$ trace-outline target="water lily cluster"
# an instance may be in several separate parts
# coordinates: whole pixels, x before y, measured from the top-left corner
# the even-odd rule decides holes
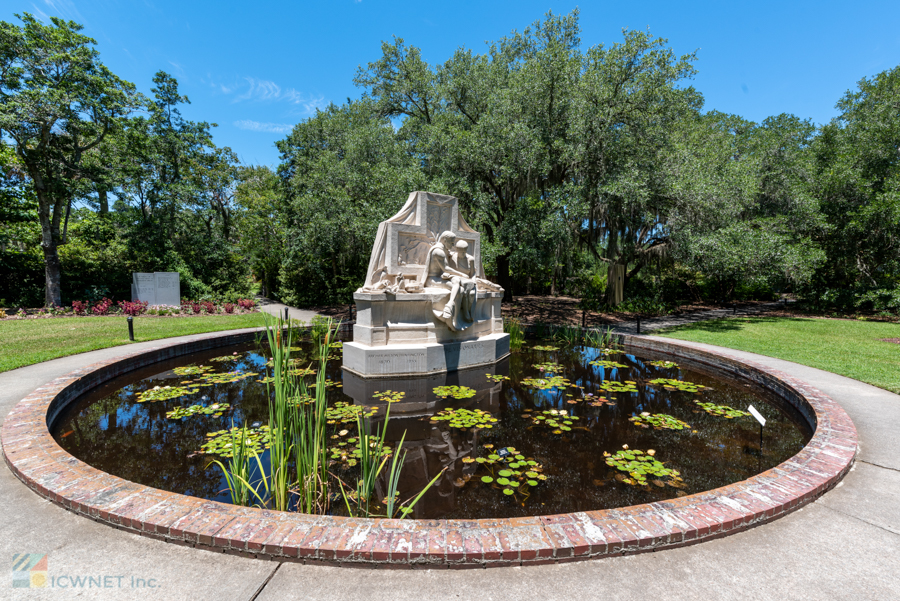
[[[627,368],[628,366],[624,364],[618,362],[606,360],[594,360],[589,362],[590,365],[597,367],[605,368],[610,369],[617,368]]]
[[[717,405],[713,403],[703,402],[696,400],[693,402],[698,405],[701,409],[709,414],[730,419],[751,415],[748,412],[740,410],[724,405]]]
[[[437,413],[430,418],[432,423],[446,423],[449,427],[458,429],[479,428],[491,429],[498,420],[492,416],[490,412],[477,409],[471,410],[463,408],[457,409],[445,409]]]
[[[235,447],[240,444],[240,437],[245,436],[244,443],[245,447],[258,454],[270,447],[270,433],[268,424],[255,427],[249,427],[245,429],[234,426],[230,429],[207,433],[208,441],[201,446],[201,453],[216,455],[226,458],[232,457]]]
[[[707,387],[702,385],[675,379],[660,378],[648,381],[649,384],[654,385],[659,385],[668,390],[674,390],[695,393]]]
[[[528,417],[534,425],[541,426],[552,429],[554,434],[562,434],[560,433],[571,431],[574,421],[580,420],[578,416],[570,415],[564,410],[550,409],[534,414],[529,413]]]
[[[481,476],[481,481],[486,484],[490,484],[501,490],[504,495],[511,496],[518,493],[527,498],[530,494],[530,489],[537,486],[548,477],[543,472],[543,466],[532,457],[527,457],[512,447],[501,448],[504,454],[492,453],[486,457],[480,457],[474,460],[490,471],[490,475]],[[493,448],[492,445],[485,445],[485,448]]]
[[[455,399],[463,399],[475,396],[476,392],[474,389],[464,386],[441,386],[433,388],[433,391],[435,395],[441,398],[446,398],[451,397]]]
[[[627,445],[623,445],[623,449],[614,454],[604,452],[605,462],[610,466],[623,473],[617,475],[616,479],[626,484],[644,486],[648,485],[648,478],[652,478],[653,484],[660,487],[667,485],[680,489],[684,486],[680,473],[676,470],[668,468],[654,457],[655,451],[651,449],[645,452],[638,450],[630,450]]]
[[[667,414],[652,414],[648,412],[643,412],[639,415],[633,416],[628,418],[633,424],[646,428],[652,427],[658,430],[664,429],[677,430],[689,429],[690,425],[685,422]]]
[[[211,415],[214,417],[219,417],[232,406],[227,403],[215,403],[209,406],[197,405],[193,405],[186,407],[179,407],[167,412],[166,417],[170,419],[183,419],[195,415]]]

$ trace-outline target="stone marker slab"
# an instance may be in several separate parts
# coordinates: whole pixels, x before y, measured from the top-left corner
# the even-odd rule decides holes
[[[180,274],[176,272],[157,272],[153,273],[133,273],[132,294],[132,300],[146,302],[151,306],[155,305],[180,306],[181,299],[180,292]]]
[[[178,272],[155,272],[156,305],[180,306],[181,302],[180,287],[180,276]]]

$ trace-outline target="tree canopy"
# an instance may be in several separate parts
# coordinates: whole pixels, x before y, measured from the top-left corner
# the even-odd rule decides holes
[[[104,68],[94,44],[75,23],[54,19],[45,24],[24,13],[20,25],[0,24],[0,302],[51,304],[109,294],[126,297],[131,271],[178,270],[187,295],[197,298],[246,294],[255,279],[261,293],[302,307],[349,302],[363,279],[378,223],[394,213],[411,191],[424,189],[457,196],[467,221],[483,233],[482,255],[487,273],[504,287],[508,299],[523,293],[573,294],[592,307],[606,302],[607,274],[625,269],[625,307],[639,310],[691,299],[764,298],[791,291],[818,307],[900,312],[900,66],[862,80],[836,104],[841,115],[823,126],[787,113],[756,122],[705,108],[702,93],[691,84],[697,64],[696,54],[676,55],[665,40],[646,31],[624,30],[619,42],[583,46],[577,10],[565,15],[548,14],[529,27],[487,44],[482,51],[459,47],[442,62],[428,63],[419,49],[395,37],[355,73],[361,97],[317,111],[276,144],[282,157],[277,167],[241,165],[232,150],[213,143],[214,123],[189,120],[182,114],[189,102],[170,73],[156,72],[148,99]]]

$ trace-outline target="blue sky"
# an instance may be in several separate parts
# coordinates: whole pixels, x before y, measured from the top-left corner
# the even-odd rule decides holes
[[[40,17],[59,16],[84,24],[84,32],[97,40],[103,63],[148,94],[153,74],[162,69],[174,75],[193,104],[182,111],[188,119],[216,122],[215,143],[230,146],[245,163],[277,165],[279,156],[273,142],[284,137],[293,125],[315,113],[316,108],[358,97],[361,91],[351,83],[358,66],[379,59],[381,41],[397,36],[422,49],[424,58],[433,63],[444,62],[459,45],[482,51],[485,43],[528,26],[547,12],[564,13],[580,7],[583,47],[620,42],[622,29],[649,29],[653,35],[666,38],[678,55],[698,50],[696,86],[706,98],[705,109],[734,113],[755,121],[786,111],[822,124],[836,115],[835,102],[859,80],[900,64],[900,2],[789,2],[594,2],[586,3],[519,0],[515,2],[387,2],[372,0],[334,0],[330,2],[253,2],[180,0],[3,0],[0,19],[18,23],[13,14],[28,11]]]

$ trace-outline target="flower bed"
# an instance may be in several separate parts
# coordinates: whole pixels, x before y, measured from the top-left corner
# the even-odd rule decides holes
[[[15,312],[0,310],[0,319],[36,319],[60,317],[81,317],[117,315],[167,317],[165,316],[234,315],[260,311],[254,299],[238,299],[236,303],[211,301],[207,300],[197,301],[182,299],[180,306],[150,305],[146,302],[122,300],[115,302],[105,297],[95,302],[74,300],[69,307],[60,306],[28,309],[20,308]]]

